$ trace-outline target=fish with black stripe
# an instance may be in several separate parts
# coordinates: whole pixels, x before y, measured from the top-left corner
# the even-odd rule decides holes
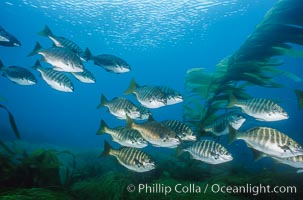
[[[249,147],[259,152],[261,152],[259,156],[267,156],[265,155],[274,156],[280,158],[285,158],[294,156],[303,155],[303,148],[294,140],[288,136],[281,132],[275,129],[267,127],[256,127],[248,130],[243,133],[237,134],[235,130],[230,126],[230,137],[229,139],[230,143],[238,139],[246,142]]]
[[[214,135],[219,136],[225,135],[229,133],[229,125],[233,127],[236,130],[238,130],[246,120],[242,115],[236,112],[229,112],[219,117],[213,121],[214,122],[204,128],[204,131],[213,133]]]
[[[62,47],[67,48],[71,50],[83,61],[87,61],[85,57],[84,56],[84,51],[74,42],[64,37],[54,35],[50,28],[46,25],[45,25],[44,29],[38,33],[38,34],[42,36],[47,37],[53,42],[56,47]]]
[[[122,146],[138,148],[143,148],[147,146],[148,145],[147,140],[146,142],[138,131],[133,129],[129,129],[124,127],[111,128],[104,122],[106,121],[101,120],[99,130],[97,131],[97,135],[101,135],[102,134],[107,133],[112,136],[113,141],[114,141],[122,145]]]
[[[11,81],[17,84],[22,85],[33,85],[37,83],[37,81],[34,75],[27,69],[23,67],[18,66],[14,66],[4,67],[4,66],[1,60],[0,61],[0,70],[3,74],[3,76],[7,78]]]
[[[96,81],[95,77],[94,76],[91,72],[84,68],[83,71],[84,72],[75,72],[71,73],[75,78],[81,82],[86,83],[95,83]]]
[[[157,86],[146,86],[148,85],[141,86],[136,83],[134,79],[132,79],[127,90],[123,93],[126,94],[134,94],[139,102],[144,106],[148,108],[158,108],[167,105],[167,98],[165,93]]]
[[[121,97],[116,97],[110,101],[106,99],[106,98],[102,93],[100,104],[96,107],[99,108],[100,108],[104,106],[107,107],[110,113],[115,116],[119,119],[126,119],[126,115],[133,119],[137,119],[140,118],[141,115],[136,105],[134,104],[129,100],[125,98]]]
[[[297,172],[298,173],[303,173],[303,155],[298,155],[300,156],[295,156],[286,158],[282,158],[272,157],[272,158],[280,163],[285,164],[298,169]]]
[[[141,172],[139,173],[150,171],[156,168],[155,163],[150,156],[146,153],[136,148],[127,147],[123,147],[119,149],[113,149],[107,141],[104,141],[104,150],[102,154],[101,153],[101,157],[109,155],[116,157],[116,158],[120,164],[129,169],[136,172]]]
[[[32,52],[28,54],[28,56],[32,56],[36,54],[40,54],[42,56],[42,60],[50,64],[54,67],[53,69],[57,71],[74,72],[83,72],[83,67],[82,63],[80,59],[74,52],[67,48],[56,47],[52,47],[47,49],[45,49],[41,46],[39,42],[37,42]]]
[[[174,131],[176,132],[178,138],[179,138],[183,141],[196,141],[197,138],[196,137],[190,127],[188,126],[184,123],[180,121],[176,120],[166,120],[161,122],[161,124],[162,124],[169,127],[170,128]]]
[[[277,121],[287,119],[289,118],[288,114],[284,110],[283,108],[273,101],[269,99],[259,98],[254,98],[246,100],[238,100],[232,95],[230,95],[230,100],[228,106],[229,107],[234,107],[232,106],[240,107],[242,111],[243,112],[261,121]]]
[[[42,79],[50,86],[54,89],[59,91],[66,92],[72,92],[74,91],[74,87],[73,84],[69,78],[64,74],[62,72],[56,71],[50,68],[43,68],[38,60],[37,60],[33,68],[40,72]]]
[[[220,144],[215,142],[211,140],[208,140],[204,139],[206,140],[201,140],[194,143],[190,146],[186,148],[177,150],[179,155],[183,152],[189,152],[193,159],[199,160],[209,164],[219,164],[231,161],[233,158],[231,154],[227,151],[227,149]]]

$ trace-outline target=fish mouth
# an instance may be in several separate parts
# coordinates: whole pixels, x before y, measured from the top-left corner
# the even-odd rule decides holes
[[[183,140],[190,141],[196,141],[197,139],[198,138],[194,135],[190,135],[183,137]]]
[[[230,155],[225,155],[227,156],[223,156],[223,159],[227,161],[229,161],[233,160],[233,157]]]

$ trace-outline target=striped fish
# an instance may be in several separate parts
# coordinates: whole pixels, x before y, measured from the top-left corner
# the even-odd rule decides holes
[[[73,84],[69,78],[61,72],[53,70],[54,69],[47,69],[42,67],[39,61],[36,61],[35,65],[34,66],[35,69],[40,72],[41,75],[43,80],[54,89],[65,92],[72,92],[74,91],[74,87]]]
[[[94,76],[91,72],[84,68],[83,71],[84,72],[75,72],[71,73],[75,78],[81,82],[86,83],[95,83],[96,81],[95,77]]]
[[[211,140],[202,140],[194,143],[190,146],[182,150],[184,152],[189,152],[193,158],[194,159],[199,160],[205,162],[209,164],[219,164],[227,162],[232,160],[233,158],[231,154],[227,151],[227,149],[220,144],[215,142]]]
[[[214,135],[219,136],[225,135],[229,133],[229,126],[230,126],[236,130],[238,130],[246,120],[243,116],[235,112],[230,112],[223,115],[216,119],[215,120],[213,123],[208,126],[207,125],[204,129],[204,131],[213,133]]]
[[[130,129],[123,127],[113,128],[109,128],[106,123],[102,120],[101,119],[100,127],[97,133],[98,135],[102,134],[107,133],[112,136],[113,141],[114,141],[122,145],[122,146],[138,148],[143,148],[147,146],[148,145],[147,141],[145,141],[138,131],[134,130],[135,129]]]
[[[95,65],[99,66],[105,69],[107,72],[118,73],[118,74],[123,73],[129,72],[131,69],[129,64],[124,60],[114,55],[104,54],[98,55],[96,56],[92,55],[92,54],[88,48],[87,47],[84,53],[84,57],[88,60],[93,60]]]
[[[115,116],[119,119],[126,119],[126,115],[128,115],[130,118],[135,119],[140,118],[141,115],[136,105],[135,105],[129,100],[125,98],[119,97],[117,97],[109,101],[106,98],[102,93],[101,97],[101,101],[97,108],[100,108],[104,106],[108,108],[109,112]]]
[[[84,52],[77,44],[70,40],[64,37],[56,36],[55,36],[47,25],[45,25],[44,29],[38,33],[38,34],[42,36],[47,37],[53,42],[56,47],[62,47],[67,48],[71,50],[83,61],[87,61],[85,57],[84,56]]]
[[[176,132],[175,132],[170,128],[164,125],[159,122],[153,121],[148,121],[142,124],[138,124],[134,123],[127,115],[127,128],[135,129],[135,130],[139,131],[143,138],[154,146],[157,147],[166,147],[173,148],[177,147],[178,144],[180,144],[180,140],[181,139],[177,138]]]
[[[241,100],[237,101],[235,97],[231,96],[230,101],[228,107],[231,107],[236,106],[241,108],[243,112],[261,121],[277,121],[287,119],[289,118],[288,114],[284,111],[282,107],[281,107],[270,99],[256,98],[251,99],[247,100]]]
[[[123,147],[117,150],[112,148],[109,143],[105,141],[104,144],[104,150],[101,156],[111,155],[115,157],[117,157],[116,158],[120,164],[129,169],[136,172],[146,172],[155,169],[155,163],[148,154],[136,148],[127,147]]]
[[[144,106],[148,108],[158,108],[167,105],[167,99],[165,94],[159,87],[155,86],[140,86],[136,83],[134,79],[132,79],[128,88],[124,93],[127,94],[131,94],[131,93],[135,94],[136,97],[139,102]]]
[[[285,158],[283,158],[271,157],[276,160],[280,163],[282,163],[298,169],[297,172],[298,173],[302,173],[303,171],[303,155],[298,155],[300,156],[296,156]]]
[[[168,87],[162,86],[158,86],[160,90],[164,93],[167,100],[166,105],[171,105],[179,103],[183,101],[183,97],[182,96],[179,92],[174,89]]]
[[[138,110],[140,113],[140,117],[135,119],[140,120],[144,120],[148,119],[151,115],[151,114],[150,110],[143,106],[139,105],[137,105]]]
[[[6,78],[7,78],[11,81],[20,85],[33,85],[37,83],[37,81],[35,77],[30,71],[25,68],[17,66],[14,66],[4,67],[3,63],[0,60],[0,70]]]
[[[176,132],[178,138],[179,138],[184,141],[196,141],[197,138],[196,137],[190,127],[188,126],[184,123],[177,120],[166,120],[161,122],[161,124],[162,124],[169,127],[170,128],[174,131]]]
[[[43,60],[44,61],[52,65],[56,71],[75,72],[83,72],[83,67],[82,63],[80,59],[74,52],[67,48],[56,47],[52,47],[48,49],[43,49],[39,42],[37,42],[34,48],[34,50],[27,56],[32,56],[36,54],[40,54],[42,56]]]
[[[272,128],[264,127],[259,127],[253,128],[245,132],[240,134],[236,134],[235,130],[230,127],[231,131],[230,132],[230,143],[237,139],[244,140],[248,146],[266,155],[273,156],[280,158],[285,158],[299,155],[303,155],[303,148],[295,141],[291,138],[277,130]]]

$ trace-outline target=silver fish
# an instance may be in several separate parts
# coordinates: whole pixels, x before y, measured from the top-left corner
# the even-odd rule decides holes
[[[282,163],[298,169],[297,172],[298,173],[302,173],[303,171],[303,155],[298,155],[300,156],[296,156],[285,158],[283,158],[271,157],[276,160],[280,163]]]
[[[165,94],[159,87],[155,86],[140,86],[136,83],[134,79],[132,79],[128,88],[124,93],[127,94],[131,94],[131,93],[135,94],[136,97],[139,102],[144,106],[148,108],[158,108],[167,105],[167,99]]]
[[[0,60],[0,70],[6,78],[7,78],[11,81],[20,85],[33,85],[37,83],[37,81],[35,77],[30,71],[25,68],[17,66],[14,66],[4,67],[3,63]]]
[[[161,124],[162,124],[169,127],[170,128],[174,131],[175,131],[177,135],[181,140],[186,141],[196,141],[197,138],[196,137],[190,127],[188,126],[184,123],[177,120],[166,120],[161,122]]]
[[[133,171],[138,172],[146,172],[155,169],[155,163],[148,154],[136,148],[127,147],[123,147],[117,150],[112,148],[108,142],[104,141],[104,150],[101,156],[111,155],[117,158],[118,162],[125,167]]]
[[[251,99],[247,100],[238,100],[234,97],[231,96],[231,98],[228,107],[231,107],[236,106],[241,108],[243,112],[261,121],[275,121],[287,119],[289,118],[288,114],[284,111],[282,107],[281,107],[270,99],[256,98]]]
[[[85,58],[87,58],[87,60],[93,60],[95,65],[99,66],[105,69],[106,71],[116,73],[125,73],[130,71],[131,69],[129,64],[124,60],[116,56],[107,54],[98,55],[96,56],[92,55],[92,54],[88,48],[86,48],[84,55]]]
[[[184,152],[189,152],[194,159],[199,160],[205,162],[209,164],[219,164],[227,162],[232,160],[233,158],[231,154],[227,151],[227,149],[220,144],[215,142],[211,140],[202,140],[194,143],[190,146],[182,150]]]
[[[229,112],[217,118],[213,123],[209,125],[204,128],[204,131],[210,132],[217,136],[220,136],[225,135],[229,133],[229,126],[233,127],[236,130],[238,130],[246,120],[242,115],[237,113],[238,112]]]
[[[48,68],[43,68],[38,60],[35,64],[34,67],[35,69],[40,72],[41,75],[43,80],[54,89],[65,92],[73,92],[74,88],[73,84],[69,78],[61,72]]]
[[[144,120],[148,119],[151,115],[151,114],[150,110],[143,106],[139,105],[137,105],[138,110],[140,114],[140,117],[135,119],[140,120]]]
[[[21,44],[19,40],[13,35],[5,30],[4,28],[0,26],[0,45],[10,47],[17,47],[21,46]]]
[[[82,61],[86,61],[86,59],[84,56],[84,51],[74,42],[64,37],[57,36],[53,34],[49,27],[46,24],[44,28],[44,29],[38,33],[38,34],[42,36],[47,37],[51,40],[52,40],[55,46],[58,47],[62,47],[67,48],[73,51]]]
[[[91,72],[84,68],[83,71],[84,72],[73,72],[71,73],[75,78],[81,82],[86,83],[95,83],[96,81],[95,77],[94,76]]]
[[[27,56],[32,56],[36,54],[40,54],[42,56],[43,60],[44,61],[52,65],[56,71],[75,72],[83,72],[83,67],[82,63],[80,59],[74,52],[67,48],[56,47],[52,47],[48,49],[43,49],[41,45],[37,42],[34,48],[34,50]]]
[[[143,138],[154,146],[157,147],[166,147],[173,148],[177,147],[178,144],[180,144],[180,140],[172,129],[164,125],[159,122],[153,121],[148,121],[142,124],[138,124],[134,123],[127,115],[127,128],[135,129],[135,130],[139,131]]]
[[[102,120],[101,121],[100,126],[98,131],[97,133],[98,135],[102,134],[107,133],[112,136],[113,141],[114,141],[122,145],[122,146],[138,148],[143,148],[147,146],[148,145],[147,141],[143,139],[143,138],[139,132],[133,129],[129,129],[124,127],[112,128],[108,127],[106,123]]]
[[[259,127],[253,128],[241,134],[237,134],[235,130],[230,127],[230,143],[237,139],[244,140],[250,148],[252,148],[266,155],[273,156],[281,158],[285,158],[299,155],[303,155],[303,148],[295,141],[291,138],[277,130],[272,128],[266,127]]]
[[[161,91],[165,94],[167,100],[166,105],[171,105],[179,103],[183,101],[183,97],[182,96],[179,92],[174,89],[164,86],[158,86]]]
[[[101,101],[97,108],[100,108],[104,106],[108,108],[110,113],[115,116],[119,119],[126,119],[126,115],[128,115],[130,118],[135,119],[140,118],[141,114],[138,109],[136,105],[134,104],[129,100],[125,98],[121,97],[117,97],[109,101],[106,98],[102,93],[101,97]]]

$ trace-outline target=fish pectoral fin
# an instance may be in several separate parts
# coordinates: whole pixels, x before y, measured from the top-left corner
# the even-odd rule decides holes
[[[263,158],[263,157],[267,157],[266,156],[265,154],[261,152],[251,148],[253,155],[254,161],[257,161]]]

